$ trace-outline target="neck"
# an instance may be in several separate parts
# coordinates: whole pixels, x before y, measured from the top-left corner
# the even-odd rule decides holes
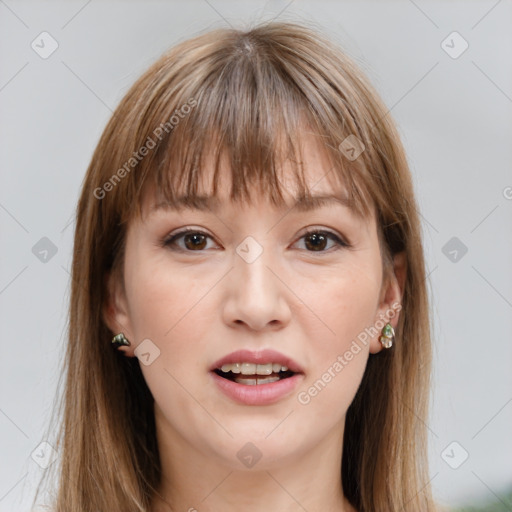
[[[151,512],[211,512],[221,510],[225,512],[258,512],[267,511],[270,503],[272,509],[284,512],[295,512],[307,510],[327,510],[339,512],[356,512],[342,493],[341,472],[343,425],[334,429],[315,446],[273,461],[262,457],[261,461],[249,469],[240,469],[240,464],[224,459],[215,453],[207,453],[208,449],[200,449],[191,445],[165,422],[163,417],[157,413],[157,432],[160,454],[162,477],[158,495],[152,505]]]

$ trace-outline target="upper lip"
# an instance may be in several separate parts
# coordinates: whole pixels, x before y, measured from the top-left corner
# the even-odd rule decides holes
[[[259,351],[238,350],[227,355],[218,360],[210,368],[210,372],[220,368],[225,364],[240,363],[252,363],[256,364],[277,363],[287,367],[291,371],[295,373],[304,373],[302,367],[290,357],[271,349],[267,349]]]

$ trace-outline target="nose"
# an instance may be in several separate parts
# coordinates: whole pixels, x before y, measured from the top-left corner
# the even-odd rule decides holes
[[[228,296],[225,303],[223,315],[225,323],[232,327],[241,328],[245,327],[255,331],[277,330],[281,329],[289,323],[291,318],[291,312],[288,301],[288,296],[292,295],[286,285],[286,279],[275,263],[271,261],[270,252],[265,250],[255,261],[249,262],[235,253],[234,258],[234,267],[230,274],[228,290]]]

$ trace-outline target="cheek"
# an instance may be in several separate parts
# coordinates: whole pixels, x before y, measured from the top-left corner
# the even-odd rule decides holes
[[[310,332],[310,338],[314,340],[315,349],[312,353],[311,367],[315,369],[308,377],[301,389],[302,395],[298,395],[298,402],[303,405],[314,404],[313,408],[334,418],[345,412],[353,399],[363,376],[369,353],[369,338],[364,339],[365,331],[374,324],[380,289],[380,275],[377,266],[369,265],[365,267],[359,264],[347,268],[343,273],[339,273],[323,286],[321,291],[311,297],[312,310],[319,312],[320,319],[328,328],[322,329],[322,334]],[[333,409],[332,404],[338,404]]]
[[[149,338],[168,343],[175,337],[180,325],[187,322],[197,306],[200,299],[213,284],[213,277],[206,274],[203,278],[191,270],[174,267],[165,260],[165,255],[155,258],[150,252],[146,254],[135,254],[127,267],[126,277],[127,287],[127,293],[130,298],[130,316],[134,332],[137,339]],[[192,326],[201,327],[197,323]]]
[[[212,310],[208,293],[218,280],[218,272],[200,271],[198,267],[174,268],[163,258],[152,258],[150,253],[132,259],[130,268],[134,271],[126,274],[130,289],[126,291],[130,297],[130,317],[136,343],[148,338],[157,346],[158,358],[149,366],[141,366],[146,380],[155,397],[159,397],[165,401],[170,393],[178,400],[189,400],[179,384],[190,384],[191,375],[205,373],[205,364],[203,355],[212,337],[211,330],[215,319],[211,318],[214,314],[218,320],[219,311]]]
[[[192,376],[204,374],[205,370],[204,354],[211,336],[212,323],[209,314],[207,293],[218,279],[214,274],[199,276],[190,269],[179,272],[169,271],[169,265],[154,260],[151,265],[146,263],[137,265],[131,281],[131,320],[137,342],[148,338],[157,346],[158,356],[149,366],[141,365],[141,370],[155,400],[164,411],[164,415],[176,425],[180,423],[184,411],[191,408],[191,398],[189,393],[194,389],[195,382]],[[199,413],[199,418],[195,418],[195,423],[199,425],[202,417]],[[184,435],[187,427],[182,425]]]
[[[362,331],[373,324],[379,301],[381,276],[379,265],[374,265],[373,258],[365,262],[355,262],[344,267],[342,271],[334,272],[323,280],[323,285],[315,288],[309,286],[310,290],[316,289],[315,294],[308,294],[311,299],[312,308],[326,326],[326,343],[321,345],[330,353],[333,349],[341,350]]]

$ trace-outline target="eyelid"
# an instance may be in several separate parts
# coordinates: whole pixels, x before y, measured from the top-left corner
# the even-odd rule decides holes
[[[188,251],[178,246],[171,247],[171,243],[183,236],[189,233],[200,234],[213,239],[213,236],[201,229],[195,228],[186,227],[170,235],[167,235],[162,241],[162,246],[167,247],[167,246],[174,250],[179,250],[190,253],[195,252],[205,252],[203,251]]]
[[[348,248],[352,245],[347,241],[346,237],[343,236],[335,232],[325,228],[317,227],[311,227],[307,229],[299,238],[300,239],[308,235],[319,233],[324,233],[334,238],[340,246]],[[327,252],[326,250],[322,252]]]
[[[314,226],[305,228],[305,230],[294,243],[294,244],[306,236],[319,233],[328,235],[335,242],[337,246],[334,250],[337,250],[343,248],[350,248],[352,247],[351,243],[347,241],[346,237],[342,236],[327,228]],[[174,241],[188,233],[193,233],[203,235],[213,240],[215,240],[213,236],[201,229],[186,227],[180,230],[179,230],[171,235],[167,235],[161,242],[163,247],[171,247],[171,249],[189,253],[198,252],[205,252],[204,250],[198,251],[193,251],[184,249],[178,246],[172,247],[171,246]],[[333,247],[332,249],[321,251],[307,251],[305,252],[313,253],[317,252],[320,254],[333,252]]]

